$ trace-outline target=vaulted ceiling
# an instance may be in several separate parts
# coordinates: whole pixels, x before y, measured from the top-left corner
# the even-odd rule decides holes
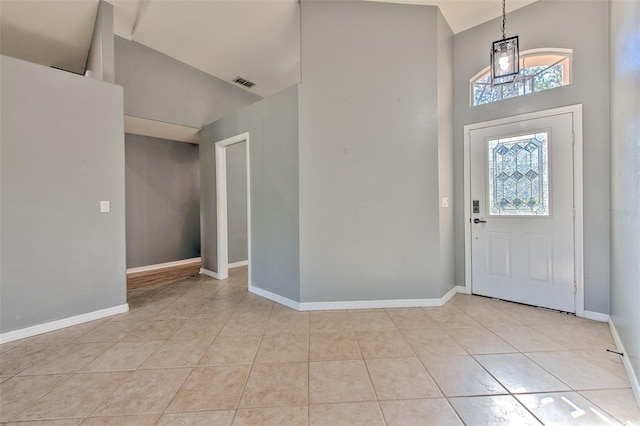
[[[239,75],[257,84],[250,91],[261,96],[268,96],[298,82],[300,70],[300,6],[298,0],[163,0],[108,0],[114,7],[114,25],[116,35],[140,43],[223,80],[230,81]],[[46,0],[42,1],[2,0],[0,4],[0,53],[49,66],[55,66],[72,72],[83,73],[92,36],[99,0]],[[438,5],[455,34],[499,16],[501,12],[501,0],[382,0],[387,2]],[[507,11],[522,7],[537,0],[508,0]]]

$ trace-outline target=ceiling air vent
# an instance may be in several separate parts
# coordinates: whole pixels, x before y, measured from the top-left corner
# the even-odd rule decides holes
[[[251,87],[255,86],[255,83],[238,76],[233,81],[233,82],[248,88],[253,88]]]

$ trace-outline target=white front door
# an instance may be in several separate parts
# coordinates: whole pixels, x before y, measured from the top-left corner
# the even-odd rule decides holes
[[[471,293],[575,313],[574,220],[573,114],[569,113],[555,115],[470,130],[469,139],[469,155],[471,243]]]

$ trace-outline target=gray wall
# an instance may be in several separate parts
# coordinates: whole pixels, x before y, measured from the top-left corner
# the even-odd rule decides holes
[[[192,258],[200,256],[200,201],[199,150],[197,145],[139,135],[125,134],[125,140],[127,263],[127,268],[150,265]]]
[[[445,293],[455,286],[455,249],[454,202],[453,110],[453,33],[440,11],[438,10],[437,22],[438,28],[438,69],[437,99],[438,105],[438,149],[440,212],[440,229],[441,283],[442,287],[441,294]],[[449,207],[442,207],[442,198],[448,198]]]
[[[229,263],[244,261],[248,260],[247,223],[247,192],[246,143],[239,143],[228,147],[226,151],[227,165],[227,195],[228,249],[228,259]]]
[[[200,133],[202,244],[203,267],[216,272],[216,237],[215,142],[246,132],[250,132],[251,226],[251,268],[253,279],[252,285],[299,302],[299,233],[298,140],[298,87],[294,86],[204,127]]]
[[[455,187],[456,221],[456,280],[459,285],[464,285],[463,136],[463,125],[572,104],[583,104],[584,162],[584,230],[585,310],[609,314],[609,220],[606,214],[609,208],[609,101],[608,72],[608,7],[606,1],[563,1],[542,0],[510,13],[507,18],[507,35],[520,35],[521,50],[546,47],[573,48],[573,80],[571,85],[476,107],[469,107],[469,79],[489,64],[489,44],[500,36],[501,20],[496,19],[458,34],[454,38],[455,145],[456,183]]]
[[[207,74],[140,44],[115,36],[115,61],[116,83],[123,86],[125,94],[124,105],[124,114],[165,122],[198,128],[219,118],[261,99],[260,97],[224,81]]]
[[[0,60],[1,90],[1,211],[0,244],[2,255],[0,262],[0,331],[5,332],[120,305],[126,303],[125,254],[125,210],[123,102],[123,88],[68,73],[2,56]],[[103,199],[111,202],[111,213],[100,213],[99,203]]]
[[[177,142],[127,135],[127,264],[129,268],[195,257],[200,256],[198,148]],[[115,51],[116,83],[124,87],[124,111],[129,115],[198,128],[212,121],[261,99],[256,95],[198,70],[138,43],[115,36]],[[242,257],[235,252],[236,240],[232,242],[231,262],[239,256],[246,260],[246,254]],[[236,226],[233,220],[238,216],[234,214],[229,226]]]
[[[636,1],[610,1],[611,91],[611,293],[611,317],[625,348],[625,355],[634,369],[636,380],[640,382],[640,288],[638,284],[640,279],[640,78],[640,39],[639,35],[640,23],[640,4]],[[640,401],[640,395],[635,396]]]
[[[114,71],[115,73],[114,40],[114,25],[113,6],[105,1],[101,0],[99,2],[92,40],[88,56],[86,69],[91,70],[91,78],[112,83],[115,81]]]
[[[439,176],[438,61],[439,56],[438,11],[436,7],[365,2],[309,2],[301,4],[302,83],[300,89],[300,224],[301,302],[428,298],[440,298],[443,290],[439,227],[440,199]]]

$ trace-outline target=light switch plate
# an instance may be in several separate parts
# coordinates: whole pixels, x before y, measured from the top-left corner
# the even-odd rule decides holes
[[[442,197],[441,206],[444,208],[448,208],[449,206],[449,198],[447,197]]]
[[[102,213],[106,213],[110,212],[110,202],[108,201],[100,201],[100,212]]]

